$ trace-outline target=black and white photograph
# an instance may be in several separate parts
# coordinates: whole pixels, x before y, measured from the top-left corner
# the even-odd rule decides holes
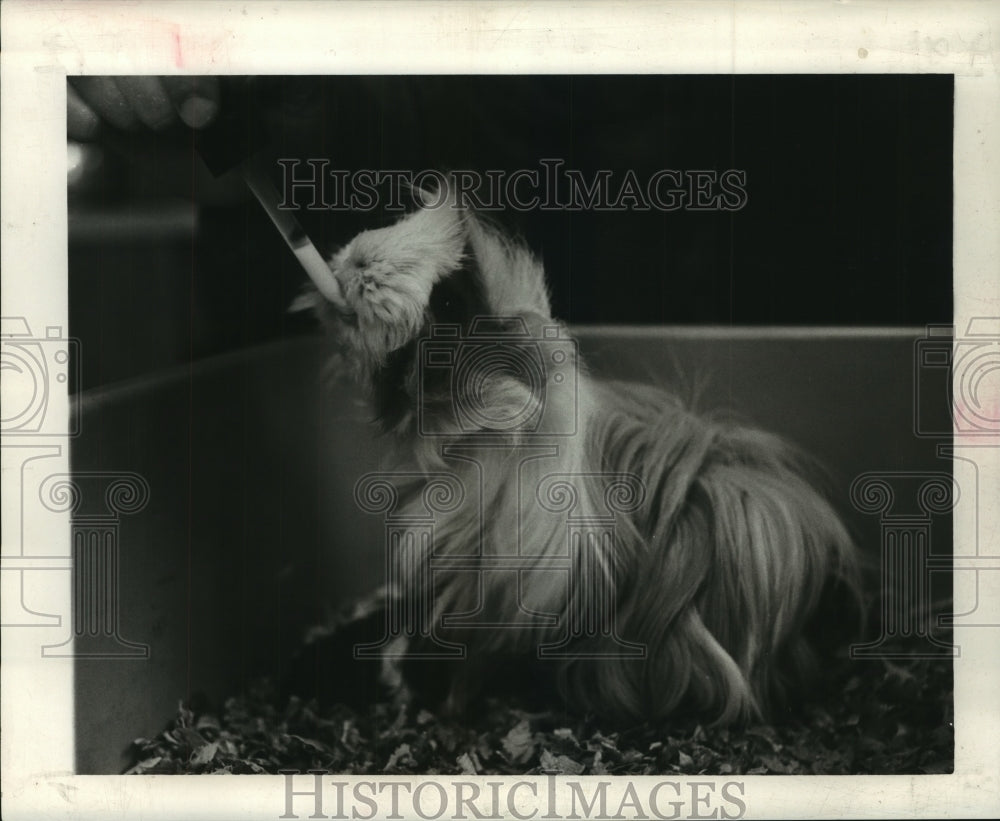
[[[990,782],[978,757],[998,717],[985,692],[995,692],[997,546],[992,521],[1000,426],[1000,310],[995,187],[975,150],[996,80],[977,80],[996,53],[893,26],[845,52],[857,67],[748,57],[712,66],[646,59],[639,71],[601,58],[478,64],[458,56],[445,68],[424,54],[402,70],[385,31],[360,12],[288,8],[298,31],[335,20],[373,34],[374,64],[325,62],[306,44],[245,56],[270,23],[287,37],[291,21],[252,3],[242,45],[189,30],[196,13],[152,5],[117,31],[150,31],[162,56],[62,66],[45,109],[45,157],[65,142],[65,177],[45,171],[61,217],[45,254],[62,275],[28,274],[34,231],[4,189],[3,385],[5,721],[26,732],[11,703],[40,706],[12,681],[52,685],[61,699],[29,743],[51,748],[65,812],[82,812],[75,776],[110,776],[127,794],[168,796],[176,817],[220,817],[244,784],[259,817],[573,818],[918,815],[951,783],[956,814],[988,816],[997,791],[966,800],[969,784]],[[904,777],[911,786],[872,803],[880,779],[836,781],[839,809],[817,797],[825,776]],[[879,49],[900,35],[916,57],[896,66]],[[428,32],[459,24],[403,5]],[[990,190],[978,213],[965,192]],[[50,31],[46,48],[76,50]],[[34,190],[13,193],[31,215]],[[526,11],[525,30],[552,32]],[[15,164],[5,129],[4,176]],[[42,311],[45,287],[61,308]]]

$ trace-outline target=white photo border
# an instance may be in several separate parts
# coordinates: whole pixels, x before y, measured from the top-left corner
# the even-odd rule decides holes
[[[2,166],[2,315],[27,317],[41,326],[68,327],[65,98],[67,74],[189,74],[776,73],[952,73],[954,77],[954,325],[960,331],[973,317],[1000,316],[1000,56],[1000,6],[986,2],[921,3],[699,2],[390,2],[283,3],[105,2],[72,3],[5,1],[0,8],[3,42],[0,78]],[[279,818],[286,808],[284,776],[245,776],[235,779],[188,776],[74,776],[72,659],[39,659],[37,636],[5,628],[2,665],[2,758],[4,818]],[[955,662],[955,771],[952,775],[740,777],[747,817],[996,817],[1000,812],[1000,640],[1000,627],[956,627],[954,639],[963,652]],[[968,518],[956,515],[956,544],[978,535],[983,553],[998,555],[1000,442],[974,451],[983,484],[978,533],[963,533]],[[1000,573],[978,573],[982,606],[998,611]],[[628,780],[641,792],[658,779],[651,776],[620,779],[608,792],[610,806],[617,806]],[[69,544],[69,515],[45,537],[53,544]],[[51,574],[55,600],[69,599],[68,574]],[[48,463],[51,469],[68,471],[67,446]],[[544,776],[516,779],[535,784],[541,796],[551,782]],[[69,417],[67,396],[52,396],[56,411]],[[556,790],[558,812],[569,816],[568,796]],[[20,489],[4,475],[4,503]],[[525,788],[518,809],[531,813],[530,790]],[[705,777],[672,779],[720,784],[728,779]],[[413,784],[430,779],[392,777]],[[4,544],[12,536],[4,523]]]

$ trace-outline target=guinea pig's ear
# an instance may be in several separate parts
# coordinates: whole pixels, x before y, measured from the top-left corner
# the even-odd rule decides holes
[[[436,173],[435,178],[430,184],[423,187],[413,187],[414,199],[420,208],[428,210],[435,210],[446,207],[457,208],[462,204],[457,202],[456,192],[457,188],[451,175]]]
[[[458,189],[450,175],[438,174],[434,184],[426,187],[414,188],[413,195],[419,211],[433,213],[439,216],[442,226],[451,223],[461,226],[468,214],[467,203],[459,200]]]
[[[418,228],[423,234],[423,240],[445,246],[448,254],[458,260],[467,239],[469,214],[455,196],[455,187],[450,180],[442,175],[436,187],[415,188],[413,192],[419,208],[410,216],[413,228]]]

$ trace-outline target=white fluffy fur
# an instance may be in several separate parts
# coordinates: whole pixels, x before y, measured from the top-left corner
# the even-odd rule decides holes
[[[585,659],[586,641],[579,659],[544,663],[559,666],[564,689],[575,705],[628,719],[663,717],[683,707],[722,723],[765,715],[801,677],[810,655],[801,630],[828,580],[840,579],[854,585],[854,547],[833,509],[806,480],[798,458],[782,440],[761,432],[698,418],[670,394],[651,386],[597,381],[580,366],[577,403],[550,383],[546,401],[564,403],[554,411],[563,416],[578,411],[577,435],[547,439],[514,431],[485,443],[481,435],[456,429],[451,414],[434,412],[456,399],[446,391],[425,398],[431,421],[445,438],[420,436],[416,429],[417,361],[398,360],[407,345],[428,332],[432,289],[450,276],[476,276],[489,315],[523,317],[534,335],[552,322],[543,269],[527,250],[469,212],[452,203],[437,209],[420,209],[391,226],[359,234],[330,261],[355,316],[322,310],[346,357],[375,402],[396,401],[390,426],[404,459],[424,469],[456,472],[468,489],[482,486],[482,499],[472,499],[436,526],[435,549],[438,555],[469,555],[481,543],[483,554],[510,555],[520,531],[523,553],[538,557],[566,555],[566,521],[525,500],[523,488],[535,486],[546,474],[630,473],[642,479],[648,497],[633,515],[618,518],[613,567],[602,567],[607,585],[614,585],[619,636],[647,646],[647,659]],[[521,574],[522,608],[510,587],[511,574],[484,573],[481,590],[471,574],[439,572],[434,594],[435,617],[477,610],[515,625],[526,611],[563,615],[571,605],[558,573],[528,570]],[[489,675],[486,659],[507,653],[533,655],[540,642],[557,640],[565,631],[563,624],[546,628],[452,629],[447,637],[467,643],[471,655],[451,685],[455,702],[476,689],[476,676]],[[487,383],[483,400],[497,407],[523,405],[528,388],[512,376],[501,376]],[[583,487],[578,516],[603,512],[603,488],[592,481]],[[558,457],[524,461],[520,447],[528,442],[558,446]],[[398,392],[388,401],[376,389],[394,355]],[[420,481],[402,488],[418,504]],[[442,445],[458,448],[462,458],[443,458]]]
[[[344,331],[349,336],[349,344],[361,350],[366,364],[374,366],[381,364],[386,354],[400,347],[419,333],[425,322],[425,310],[433,285],[459,266],[465,240],[458,213],[444,208],[420,209],[394,225],[362,232],[333,257],[331,265],[348,305],[356,313],[356,327]]]

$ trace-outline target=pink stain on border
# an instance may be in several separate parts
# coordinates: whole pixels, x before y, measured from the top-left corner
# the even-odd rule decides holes
[[[1000,445],[1000,397],[989,396],[980,407],[973,409],[959,397],[955,398],[953,405],[955,440],[973,442],[987,438],[996,439]]]
[[[174,63],[176,67],[183,68],[183,55],[181,45],[181,41],[180,28],[177,26],[172,26],[173,52]]]

